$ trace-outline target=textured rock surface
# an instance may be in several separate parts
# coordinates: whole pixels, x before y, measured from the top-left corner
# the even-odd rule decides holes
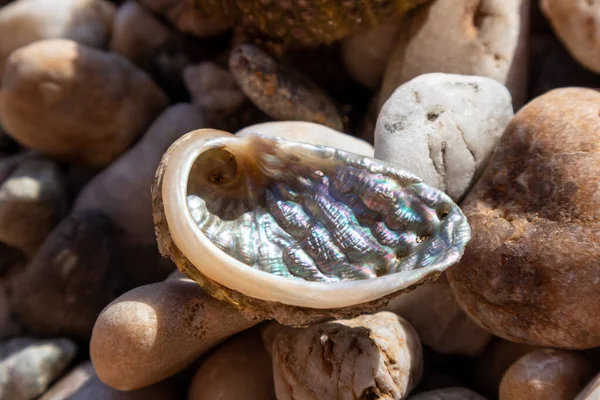
[[[398,37],[398,42],[387,66],[384,78],[380,100],[380,105],[386,101],[398,86],[422,74],[437,72],[485,76],[496,80],[506,85],[512,93],[514,103],[517,108],[525,102],[527,83],[527,55],[529,0],[438,0],[416,12],[404,23]]]
[[[229,68],[243,92],[252,100],[255,105],[268,115],[277,120],[296,120],[314,122],[322,124],[337,130],[343,130],[342,120],[332,100],[315,84],[297,71],[279,64],[276,60],[256,46],[250,45],[241,45],[231,51],[229,61]]]
[[[569,400],[574,398],[578,392],[582,389],[592,376],[592,367],[583,356],[575,353],[560,350],[548,349],[540,349],[526,355],[517,360],[506,372],[500,384],[499,395],[500,400],[519,400],[523,399],[538,400]]]
[[[24,159],[0,186],[0,241],[8,245],[19,249],[29,256],[33,256],[46,237],[66,212],[67,206],[66,192],[62,176],[58,168],[52,161],[41,158]]]
[[[166,97],[147,75],[125,59],[113,53],[107,53],[82,45],[70,40],[54,39],[33,43],[14,52],[7,62],[0,90],[0,118],[7,133],[23,145],[71,162],[79,162],[95,166],[104,166],[123,153],[167,104]]]
[[[489,159],[513,113],[510,94],[503,85],[489,78],[435,73],[423,75],[399,87],[384,105],[378,117],[375,133],[375,157],[412,172],[421,178],[428,184],[444,191],[456,201],[460,200],[478,177]]]
[[[257,323],[246,319],[231,305],[217,300],[207,294],[195,283],[188,280],[171,280],[160,283],[139,287],[124,294],[105,308],[96,321],[90,345],[90,354],[99,378],[108,385],[119,390],[131,390],[141,388],[160,381],[182,370],[205,352],[230,336]]]
[[[600,74],[600,12],[598,3],[594,0],[540,0],[540,6],[543,12],[550,22],[557,35],[567,47],[574,58],[578,60],[582,65],[595,72]]]
[[[272,365],[271,358],[263,345],[258,330],[252,330],[233,337],[212,352],[202,363],[191,382],[187,400],[237,400],[241,399],[264,400],[275,400]]]
[[[372,30],[345,39],[342,43],[342,56],[344,64],[348,71],[354,79],[363,85],[371,89],[377,88],[382,80],[386,65],[396,43],[396,38],[399,30],[402,24],[402,18],[396,18]]]
[[[555,90],[534,100],[521,110],[510,123],[484,174],[462,204],[462,208],[469,221],[473,236],[461,261],[448,270],[447,275],[459,304],[480,325],[496,335],[515,342],[564,348],[591,348],[600,346],[600,321],[596,317],[600,311],[600,298],[597,294],[598,259],[600,255],[600,202],[598,176],[600,172],[600,93],[593,90],[572,88]]]
[[[408,400],[485,400],[485,398],[475,392],[465,388],[453,387],[455,388],[447,388],[430,391],[421,393],[408,397]]]
[[[276,394],[278,400],[323,400],[345,398],[379,398],[400,399],[405,397],[418,382],[422,374],[422,353],[421,344],[415,331],[405,320],[391,313],[381,312],[373,315],[365,315],[349,320],[339,320],[302,329],[283,328],[276,336],[272,344],[272,352]]]
[[[281,137],[289,140],[333,147],[366,156],[373,157],[374,153],[373,146],[364,141],[322,125],[314,123],[301,121],[273,121],[249,126],[235,133],[238,136],[242,137],[250,133],[258,133],[268,135]]]
[[[76,351],[75,345],[67,339],[61,339],[38,341],[27,338],[19,338],[0,344],[0,399],[15,400],[28,400],[36,397],[43,393],[51,382],[58,377],[74,356]]]
[[[0,29],[3,33],[0,37],[0,77],[2,76],[3,66],[10,53],[19,48],[39,40],[55,38],[66,38],[88,46],[100,48],[106,44],[111,33],[115,6],[108,1],[100,0],[18,0],[0,10]]]
[[[408,321],[416,330],[423,344],[442,354],[460,354],[470,356],[475,356],[479,354],[490,340],[491,335],[476,324],[462,311],[456,302],[451,289],[445,280],[440,280],[422,285],[410,292],[396,298],[384,309],[394,312]]]
[[[124,392],[111,388],[100,381],[97,376],[91,362],[87,361],[79,365],[48,390],[39,400],[162,400],[183,398],[179,392],[173,388],[173,383],[166,381],[142,389]]]

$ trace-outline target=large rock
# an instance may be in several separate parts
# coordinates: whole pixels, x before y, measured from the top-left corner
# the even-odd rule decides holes
[[[378,117],[375,133],[375,157],[412,172],[421,178],[428,184],[446,192],[456,201],[460,201],[485,167],[513,113],[510,94],[503,85],[489,78],[448,74],[435,73],[422,75],[399,87],[384,105]]]
[[[507,128],[496,151],[482,177],[462,204],[462,208],[470,223],[473,235],[461,261],[448,270],[447,275],[459,305],[480,325],[496,335],[515,342],[563,348],[582,349],[600,346],[600,298],[598,294],[598,260],[600,256],[600,202],[598,177],[600,173],[600,93],[594,90],[571,88],[555,90],[532,101],[516,115]]]
[[[496,80],[506,85],[511,91],[515,106],[518,107],[525,102],[527,85],[527,57],[529,0],[438,0],[417,11],[404,22],[398,37],[398,42],[386,68],[380,99],[380,105],[386,101],[398,86],[422,74],[436,72],[485,76]]]
[[[0,400],[27,400],[35,398],[44,392],[51,382],[59,376],[75,355],[76,347],[72,342],[66,339],[39,341],[27,338],[18,338],[0,345]]]
[[[6,132],[23,145],[64,160],[100,167],[107,165],[127,149],[167,105],[167,98],[147,75],[121,56],[105,52],[66,39],[49,39],[30,44],[13,52],[7,61],[0,89],[0,118]]]
[[[597,73],[600,73],[600,14],[597,3],[592,0],[540,0],[540,6],[543,12],[549,20],[558,36],[568,49],[571,54],[585,67]]]

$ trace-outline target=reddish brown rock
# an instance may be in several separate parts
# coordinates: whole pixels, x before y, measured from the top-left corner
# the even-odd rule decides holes
[[[600,299],[598,295],[600,246],[600,140],[600,93],[593,90],[571,88],[555,90],[534,100],[516,115],[507,128],[484,174],[461,206],[471,225],[473,237],[461,262],[449,269],[448,277],[459,304],[480,325],[496,335],[512,341],[536,345],[580,349],[600,346]]]

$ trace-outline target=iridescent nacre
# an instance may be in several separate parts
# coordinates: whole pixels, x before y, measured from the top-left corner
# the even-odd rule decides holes
[[[378,160],[333,148],[290,141],[254,133],[242,138],[220,133],[211,135],[201,130],[175,144],[170,158],[160,176],[164,176],[161,192],[171,243],[190,261],[181,269],[189,275],[189,262],[202,274],[201,284],[205,279],[254,298],[302,307],[323,308],[347,307],[371,301],[418,284],[437,275],[460,259],[470,236],[470,229],[459,207],[444,193],[423,183],[418,177]],[[159,237],[163,228],[157,223]]]

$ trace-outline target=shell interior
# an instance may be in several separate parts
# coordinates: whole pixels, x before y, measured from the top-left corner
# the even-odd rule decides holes
[[[251,268],[288,279],[322,282],[333,282],[372,279],[405,271],[427,268],[442,270],[459,260],[470,237],[469,226],[458,206],[444,193],[423,183],[418,177],[377,160],[332,148],[288,141],[279,138],[252,134],[244,138],[222,137],[208,139],[202,143],[203,150],[193,162],[187,182],[187,204],[193,219],[203,234],[222,251]],[[404,287],[399,273],[397,289]]]

